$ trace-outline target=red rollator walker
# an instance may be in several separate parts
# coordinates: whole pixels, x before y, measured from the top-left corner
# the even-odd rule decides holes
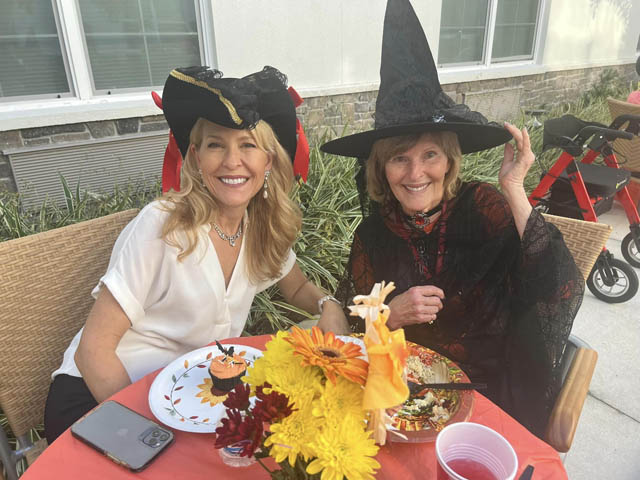
[[[623,115],[616,118],[609,127],[598,123],[583,121],[571,115],[565,115],[559,118],[544,122],[543,149],[560,148],[564,151],[549,170],[529,197],[531,205],[551,214],[597,222],[597,215],[610,210],[614,198],[621,203],[628,219],[630,232],[625,237],[622,243],[622,253],[629,264],[613,257],[615,256],[604,247],[586,281],[589,290],[598,298],[609,303],[620,303],[631,299],[638,290],[638,276],[630,264],[640,268],[640,217],[626,187],[632,174],[620,167],[611,143],[618,138],[629,140],[640,133],[640,115]],[[605,165],[597,165],[593,163],[601,155]],[[627,123],[627,129],[621,129]]]

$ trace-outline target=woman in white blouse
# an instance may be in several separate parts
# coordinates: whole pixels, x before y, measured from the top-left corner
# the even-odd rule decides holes
[[[61,367],[54,372],[45,412],[45,433],[50,443],[83,414],[119,390],[183,354],[217,340],[241,335],[255,294],[276,283],[286,301],[313,314],[320,313],[319,328],[342,333],[348,329],[341,306],[304,277],[291,248],[301,227],[301,212],[288,196],[294,180],[292,157],[298,167],[301,154],[297,147],[295,106],[286,87],[286,77],[271,66],[241,79],[222,78],[220,73],[200,66],[171,71],[163,92],[163,110],[184,160],[179,181],[165,176],[175,189],[149,205],[125,228],[115,243],[108,269],[92,293],[96,300],[83,329],[78,333],[67,350]]]

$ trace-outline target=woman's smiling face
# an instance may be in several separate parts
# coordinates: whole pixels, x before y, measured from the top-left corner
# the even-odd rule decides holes
[[[406,214],[413,215],[418,212],[425,212],[437,206],[442,200],[444,192],[444,182],[445,176],[449,169],[449,160],[440,146],[430,139],[429,134],[424,134],[415,145],[404,152],[389,158],[385,163],[385,175],[392,192]]]
[[[202,141],[199,148],[192,144],[198,167],[202,170],[202,178],[207,188],[222,210],[229,209],[235,209],[242,210],[246,209],[250,201],[263,187],[265,178],[265,171],[270,169],[272,163],[268,154],[259,148],[255,139],[249,130],[231,129],[206,121],[203,126]]]

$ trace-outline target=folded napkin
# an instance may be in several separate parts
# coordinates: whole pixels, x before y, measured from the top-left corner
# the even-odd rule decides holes
[[[409,397],[409,392],[404,374],[404,370],[408,353],[403,329],[399,329],[391,332],[386,324],[389,314],[389,307],[383,303],[386,297],[395,287],[392,281],[387,285],[383,282],[375,284],[370,294],[366,296],[361,295],[353,298],[355,306],[350,306],[351,315],[358,315],[365,319],[366,325],[366,331],[364,341],[369,359],[369,366],[363,401],[363,408],[371,411],[369,427],[373,432],[375,442],[383,445],[386,441],[386,425],[389,420],[384,409],[401,405]]]

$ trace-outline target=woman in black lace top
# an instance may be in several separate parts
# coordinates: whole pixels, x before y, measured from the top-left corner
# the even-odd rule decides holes
[[[366,187],[375,208],[356,230],[345,275],[336,294],[347,305],[355,294],[368,294],[375,282],[394,281],[396,288],[387,299],[390,307],[389,328],[404,328],[407,339],[435,350],[456,362],[476,382],[487,382],[488,390],[482,392],[533,432],[541,437],[560,386],[560,360],[575,316],[583,298],[584,281],[558,230],[531,208],[522,183],[534,159],[526,129],[492,123],[481,114],[455,102],[442,91],[429,47],[416,15],[407,0],[388,0],[383,37],[380,87],[377,100],[374,129],[338,139],[321,146],[325,152],[357,157],[366,168]],[[502,193],[489,184],[476,182],[463,183],[457,178],[463,154],[493,148],[514,138],[516,145],[506,144],[499,180]]]
[[[438,351],[459,364],[472,380],[489,384],[486,395],[535,433],[541,436],[559,387],[560,359],[575,315],[581,303],[584,283],[558,230],[529,205],[522,182],[534,158],[529,146],[527,133],[508,125],[517,142],[518,154],[508,143],[500,176],[501,193],[488,183],[461,183],[457,177],[461,156],[456,135],[450,132],[381,139],[374,145],[367,169],[368,189],[372,199],[381,203],[378,211],[366,218],[356,231],[347,268],[336,296],[347,304],[354,295],[368,293],[376,281],[394,281],[397,289],[389,295],[389,328],[404,328],[407,339]],[[364,328],[354,322],[354,329]]]

